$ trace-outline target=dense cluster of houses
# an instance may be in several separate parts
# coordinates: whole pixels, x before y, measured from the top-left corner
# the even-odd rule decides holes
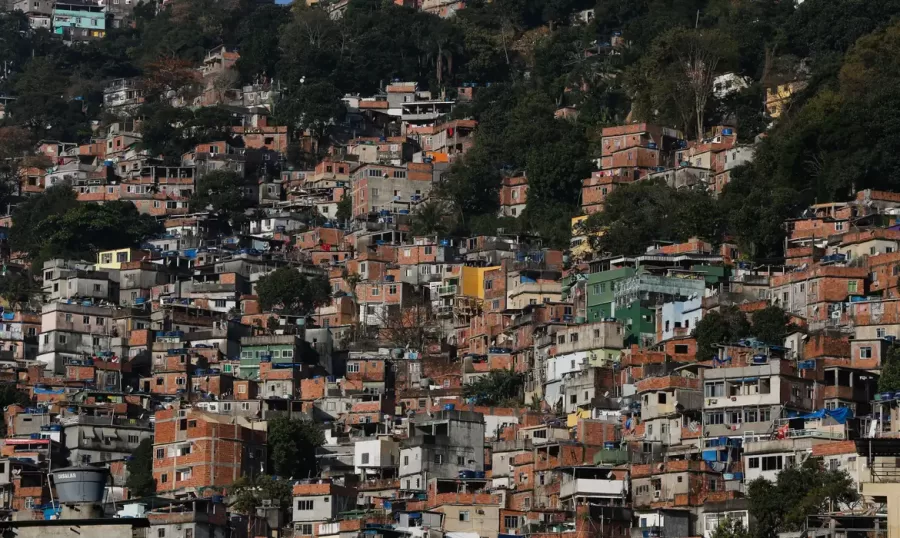
[[[6,438],[0,442],[0,526],[17,534],[184,538],[236,536],[475,538],[709,537],[728,517],[752,526],[746,484],[815,457],[827,468],[846,470],[863,499],[817,518],[816,537],[900,534],[899,393],[879,392],[879,376],[900,332],[900,194],[864,190],[849,200],[818,204],[788,221],[784,265],[750,265],[735,244],[714,245],[695,239],[679,244],[659,243],[638,256],[604,256],[594,252],[582,222],[620,185],[658,177],[674,188],[721,193],[733,169],[753,159],[753,146],[738,144],[734,128],[720,126],[698,141],[663,126],[632,124],[604,129],[596,172],[582,182],[583,217],[574,218],[571,250],[549,249],[536,237],[498,235],[461,238],[415,235],[409,230],[416,211],[471,145],[477,122],[449,117],[456,102],[420,89],[415,82],[393,81],[376,96],[345,96],[347,139],[326,149],[327,157],[305,171],[284,164],[292,145],[316,154],[320,139],[308,133],[296,138],[269,120],[279,89],[275,84],[223,89],[218,83],[239,58],[236,52],[218,47],[196,69],[203,90],[189,101],[173,96],[176,106],[221,106],[239,119],[229,139],[199,144],[184,155],[150,156],[140,144],[141,81],[125,79],[108,83],[103,109],[119,118],[96,132],[91,144],[43,140],[36,149],[51,165],[21,170],[20,194],[33,196],[56,184],[71,184],[81,202],[129,201],[164,224],[165,234],[85,260],[53,259],[32,270],[42,278],[41,305],[4,305],[0,327],[0,380],[25,392],[30,403],[5,408]],[[317,476],[293,477],[290,513],[266,503],[250,516],[231,509],[233,486],[240,478],[272,474],[266,423],[282,415],[311,420],[325,429],[325,444],[316,451]],[[791,314],[794,330],[775,343],[748,338],[716,345],[712,360],[698,361],[695,329],[706,315],[732,305],[748,315],[774,304]],[[260,279],[282,266],[330,280],[332,301],[304,317],[263,310],[255,288]],[[112,8],[132,3],[31,0],[15,4],[36,24],[81,37],[98,37]],[[190,205],[199,181],[213,170],[231,170],[245,178],[244,196],[254,205],[245,227],[225,236],[214,212]],[[464,393],[465,386],[501,370],[518,374],[524,382],[518,397],[489,406]],[[152,440],[156,497],[133,499],[125,486],[130,455],[146,439]],[[503,178],[499,214],[517,218],[528,203],[527,170]],[[3,274],[25,269],[24,254],[8,252]],[[769,93],[774,111],[792,92],[786,86]],[[478,88],[467,86],[457,92],[460,101],[474,98]],[[344,199],[351,208],[338,218]]]

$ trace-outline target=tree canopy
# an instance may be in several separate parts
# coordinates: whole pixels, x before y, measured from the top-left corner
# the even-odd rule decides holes
[[[331,300],[331,289],[329,281],[322,275],[307,276],[301,273],[295,268],[285,266],[277,269],[260,279],[256,286],[256,290],[259,297],[261,307],[266,311],[273,311],[287,315],[306,315],[314,311],[317,307],[329,304]]]
[[[128,476],[125,484],[129,491],[131,498],[137,498],[146,497],[152,495],[156,492],[156,484],[152,473],[153,451],[153,438],[144,438],[131,455],[126,464],[126,468],[128,472]]]
[[[694,330],[694,335],[697,341],[697,352],[696,356],[698,361],[704,361],[711,360],[717,353],[716,344],[732,343],[749,335],[750,331],[750,324],[745,314],[736,307],[732,306],[721,307],[718,311],[708,312],[697,324]]]
[[[283,416],[268,421],[267,440],[273,470],[278,477],[297,480],[316,476],[317,471],[316,460],[314,456],[316,448],[324,444],[324,434],[320,426],[312,422]]]
[[[10,234],[10,241],[13,249],[28,253],[35,267],[41,268],[43,261],[56,258],[92,260],[98,251],[139,245],[144,240],[162,231],[161,224],[149,215],[140,214],[134,205],[128,202],[113,201],[102,204],[78,202],[76,195],[69,185],[62,184],[49,187],[41,194],[26,198],[12,213],[13,224]]]
[[[463,386],[463,397],[474,401],[476,405],[505,405],[511,402],[521,402],[521,391],[524,385],[524,378],[522,374],[507,370],[492,370],[487,375],[481,376]]]
[[[838,510],[840,506],[854,501],[859,497],[853,481],[846,471],[826,470],[822,468],[820,459],[809,458],[800,465],[786,468],[779,472],[775,483],[761,477],[749,483],[747,493],[750,505],[750,515],[755,521],[754,536],[765,537],[774,536],[782,532],[795,532],[804,529],[807,516],[825,511]]]

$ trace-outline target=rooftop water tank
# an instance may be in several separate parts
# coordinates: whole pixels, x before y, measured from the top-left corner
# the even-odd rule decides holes
[[[105,468],[89,467],[69,467],[55,470],[51,472],[60,503],[100,503],[103,499],[105,488],[109,474],[109,470]]]

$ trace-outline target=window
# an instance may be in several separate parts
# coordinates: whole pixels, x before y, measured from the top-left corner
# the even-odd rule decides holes
[[[161,448],[158,448],[156,451],[156,459],[163,459],[165,456],[165,449]]]
[[[674,347],[674,353],[677,354],[685,354],[689,353],[689,346],[685,344],[676,344]]]
[[[570,342],[578,342],[578,333],[573,333],[571,334],[570,335]]]
[[[759,461],[759,457],[750,457],[748,461],[748,468],[755,469],[759,468],[760,463]]]
[[[459,521],[466,522],[470,521],[470,514],[468,510],[464,510],[459,512]]]
[[[665,393],[659,393],[658,396],[658,403],[661,404],[666,404],[667,402],[667,394]]]
[[[302,524],[298,525],[298,530],[301,535],[312,535],[313,533],[313,525],[311,524]]]
[[[127,438],[127,442],[132,444],[136,444],[140,442],[139,437],[140,436],[134,435],[128,435]]]
[[[782,468],[782,456],[765,456],[761,458],[762,460],[762,471],[780,471]]]
[[[517,528],[519,519],[518,516],[504,516],[504,524],[507,529],[512,528]]]
[[[459,466],[465,465],[465,457],[463,456],[458,455],[457,458],[457,465],[461,465]]]
[[[724,382],[715,382],[711,383],[705,383],[705,398],[712,398],[723,397],[725,393],[725,389]]]
[[[314,502],[313,500],[301,500],[297,501],[297,510],[313,510]]]
[[[369,463],[369,454],[367,453],[363,453],[361,457],[361,463],[364,464],[364,465]]]
[[[167,483],[168,481],[168,477],[167,473],[163,473],[161,476],[161,483]]]
[[[240,385],[238,388],[238,393],[241,394],[245,394],[247,391],[247,386],[245,385]]]
[[[860,358],[863,359],[868,359],[872,358],[872,348],[867,346],[865,346],[860,348]]]
[[[357,373],[360,371],[360,367],[359,363],[351,363],[347,364],[347,372],[350,373]]]
[[[706,424],[711,425],[717,425],[724,424],[724,413],[721,411],[716,411],[712,412],[708,412],[705,416],[706,420]]]
[[[225,308],[226,306],[226,300],[222,299],[216,299],[215,302],[215,307],[218,308]]]
[[[854,280],[849,280],[848,283],[848,293],[857,293],[858,281]]]
[[[876,337],[879,338],[884,338],[886,334],[886,330],[883,328],[877,328],[876,331]]]
[[[404,458],[403,464],[405,465],[409,465],[409,459],[408,455],[405,455]]]
[[[437,464],[443,464],[443,455],[441,454],[436,454],[434,458],[434,463]]]
[[[158,531],[158,538],[164,538],[165,536],[165,528],[159,528]]]
[[[193,538],[193,529],[189,528],[187,529],[185,529],[185,538]]]

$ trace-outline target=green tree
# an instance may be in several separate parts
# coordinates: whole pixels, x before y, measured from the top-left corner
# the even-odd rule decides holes
[[[463,386],[463,398],[474,400],[476,405],[504,405],[513,401],[520,402],[521,398],[521,391],[524,385],[524,378],[522,374],[509,370],[492,370],[487,375],[479,377]]]
[[[77,259],[93,259],[97,251],[137,246],[149,237],[161,233],[162,225],[149,215],[140,214],[131,202],[114,201],[101,204],[87,203],[78,205],[61,214],[47,216],[37,224],[35,231],[39,241],[39,250],[35,260],[46,260],[54,258]]]
[[[346,111],[342,101],[343,93],[332,83],[328,81],[301,82],[298,87],[291,89],[275,108],[280,122],[291,128],[293,132],[301,132],[305,129],[309,129],[317,138],[324,139],[327,128],[331,125],[342,121]]]
[[[592,239],[596,250],[617,254],[636,254],[645,252],[647,247],[659,240],[672,241],[684,241],[694,236],[715,243],[720,242],[724,227],[724,219],[718,210],[716,201],[703,192],[671,189],[661,180],[645,180],[617,187],[607,198],[602,212],[594,213],[588,218],[586,228],[593,233],[603,232]]]
[[[285,266],[279,268],[260,279],[256,288],[262,310],[267,311],[274,311],[284,315],[307,315],[313,312],[316,308],[329,304],[331,300],[331,287],[327,278],[323,275],[308,276],[301,273],[294,267]]]
[[[756,311],[751,315],[752,325],[751,333],[758,339],[765,343],[773,345],[782,345],[785,335],[795,327],[790,322],[790,317],[784,310],[776,306],[772,305],[760,310]]]
[[[747,528],[743,524],[740,519],[729,517],[727,517],[723,520],[722,520],[713,532],[712,538],[751,538],[751,534]]]
[[[881,374],[878,380],[878,388],[879,392],[885,392],[900,391],[900,347],[895,346],[891,346],[888,351],[887,356],[883,363]]]
[[[205,209],[210,209],[217,214],[232,221],[236,224],[243,221],[245,211],[251,207],[251,201],[244,195],[245,179],[237,173],[229,170],[215,170],[202,175],[197,183],[196,190],[191,200],[191,205],[194,211],[201,211]]]
[[[142,117],[140,130],[142,135],[140,146],[155,156],[160,156],[169,163],[175,164],[180,163],[183,154],[193,149],[197,144],[223,140],[231,141],[231,127],[234,120],[231,113],[220,107],[201,107],[194,111],[188,108],[172,106],[166,102],[148,102],[139,110]]]
[[[27,394],[21,391],[17,388],[15,383],[0,383],[0,409],[4,410],[11,405],[18,405],[23,407],[27,407],[31,403]],[[6,419],[0,422],[0,435],[5,437],[7,433],[7,428]]]
[[[28,197],[13,210],[12,217],[13,225],[10,231],[10,245],[13,250],[28,253],[29,257],[33,259],[38,255],[45,239],[37,230],[40,223],[46,218],[57,215],[61,215],[78,205],[76,194],[68,184],[58,184],[48,188],[41,194]]]
[[[17,98],[10,106],[12,118],[17,124],[32,130],[35,139],[81,140],[91,133],[83,109],[83,96],[70,94],[70,82],[59,63],[52,57],[35,57],[27,63],[24,70],[17,79],[14,88]]]
[[[274,506],[279,506],[283,510],[289,508],[292,500],[292,482],[287,479],[283,479],[263,474],[251,478],[244,476],[238,479],[232,487],[233,502],[229,507],[239,513],[250,516],[255,516],[257,508],[261,506],[264,500],[272,501]]]
[[[697,324],[693,332],[697,342],[697,361],[704,361],[711,360],[717,353],[716,345],[721,344],[732,343],[749,335],[750,331],[750,324],[745,314],[736,307],[732,306],[726,306],[717,311],[708,312]]]
[[[480,215],[488,213],[495,213],[499,207],[499,192],[501,181],[500,173],[493,163],[486,150],[477,146],[469,151],[462,159],[454,162],[451,166],[447,183],[441,186],[442,191],[458,210],[464,226],[468,216]]]
[[[352,204],[352,198],[346,189],[338,202],[335,217],[338,221],[345,222],[352,218],[353,205]]]
[[[760,537],[774,536],[781,532],[795,532],[803,529],[808,516],[826,511],[836,511],[840,506],[856,501],[858,497],[853,481],[845,471],[826,470],[822,468],[820,458],[809,458],[801,465],[787,468],[779,472],[775,483],[762,478],[749,482],[748,489],[750,515],[756,523],[753,534]]]
[[[644,119],[679,125],[685,133],[689,133],[695,137],[702,137],[705,132],[705,119],[713,90],[713,82],[716,76],[727,69],[737,59],[737,46],[731,36],[717,29],[688,29],[676,27],[659,36],[650,49],[629,72],[629,85],[635,95],[638,114]]]
[[[126,463],[126,468],[128,472],[128,476],[125,484],[128,489],[131,498],[138,498],[150,496],[154,494],[156,490],[156,483],[152,473],[153,451],[153,440],[150,438],[144,438],[128,459]]]
[[[236,66],[244,83],[255,83],[260,78],[271,80],[278,76],[277,66],[281,59],[281,50],[279,44],[279,35],[282,25],[290,20],[289,7],[281,5],[264,4],[255,9],[250,15],[242,20],[238,28],[237,36],[240,42],[240,56]]]
[[[314,456],[316,449],[324,444],[324,434],[321,428],[313,422],[291,418],[286,416],[280,416],[268,421],[267,438],[273,472],[278,476],[290,479],[303,479],[316,476],[317,472],[316,460]]]
[[[32,299],[41,298],[42,291],[30,274],[7,272],[0,276],[0,297],[14,310],[18,310],[32,301]]]
[[[416,207],[412,214],[411,230],[414,235],[436,235],[443,236],[449,233],[454,227],[454,213],[447,203],[443,200],[436,198],[429,198],[428,200]]]

